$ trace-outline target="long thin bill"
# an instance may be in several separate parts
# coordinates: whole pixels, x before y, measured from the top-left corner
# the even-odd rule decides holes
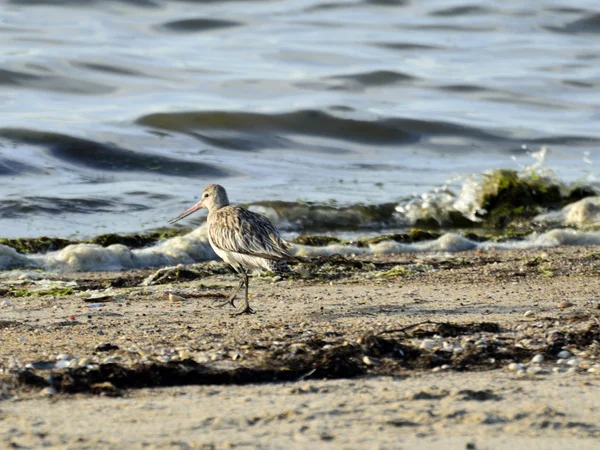
[[[176,217],[168,221],[169,224],[173,224],[186,217],[202,208],[201,202],[198,202],[198,203],[194,205],[190,208],[182,213]]]

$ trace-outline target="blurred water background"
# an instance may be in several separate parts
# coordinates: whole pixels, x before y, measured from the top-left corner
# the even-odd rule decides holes
[[[565,185],[597,186],[600,162],[600,7],[597,1],[544,0],[540,1],[387,0],[181,1],[169,0],[5,0],[0,2],[0,237],[87,237],[109,232],[138,233],[155,229],[196,201],[205,184],[222,183],[235,203],[252,203],[290,233],[324,229],[368,233],[374,229],[411,227],[411,207],[445,209],[459,200],[465,204],[481,187],[472,181],[488,170],[504,168],[519,170],[531,165]],[[346,221],[368,206],[395,205],[386,224],[363,219]],[[330,205],[346,212],[332,221],[330,213],[305,215],[307,206]]]

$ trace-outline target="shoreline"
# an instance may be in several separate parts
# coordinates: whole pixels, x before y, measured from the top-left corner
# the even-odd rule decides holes
[[[297,447],[312,441],[324,446],[351,445],[348,435],[368,433],[356,446],[367,449],[369,441],[392,447],[391,437],[401,432],[406,447],[417,446],[419,435],[433,446],[446,438],[456,448],[490,439],[496,449],[508,446],[508,435],[529,442],[588,446],[600,433],[594,419],[598,405],[589,402],[575,411],[553,391],[557,383],[574,399],[584,401],[600,384],[600,245],[529,250],[476,251],[447,254],[412,254],[315,259],[290,280],[256,275],[250,280],[251,303],[257,315],[231,318],[229,309],[213,307],[213,301],[223,298],[236,282],[221,263],[204,263],[167,270],[130,270],[117,272],[25,273],[0,280],[1,301],[0,408],[6,444],[32,445],[36,438],[29,426],[39,420],[51,401],[59,408],[38,427],[52,445],[74,445],[85,431],[90,447],[112,448],[147,439],[174,446],[158,438],[154,427],[164,418],[161,414],[147,413],[124,436],[108,438],[120,411],[146,411],[149,404],[161,403],[173,419],[160,429],[178,436],[173,442],[219,446],[218,431],[227,428],[227,440],[233,447],[276,438]],[[278,394],[289,390],[322,412],[291,413],[265,418]],[[92,421],[88,426],[61,432],[51,426],[70,406],[76,407],[79,415]],[[370,426],[373,407],[364,396],[376,391],[373,401],[397,406],[383,409]],[[397,391],[408,386],[424,393],[428,406]],[[226,405],[208,421],[203,401]],[[177,398],[180,394],[190,415],[182,418]],[[252,405],[242,412],[235,406],[238,397]],[[476,430],[476,439],[467,441],[460,436]],[[106,417],[97,417],[94,405],[100,405]],[[350,418],[346,426],[339,424],[339,415]],[[515,380],[526,383],[524,389],[514,387]],[[259,426],[248,425],[255,413]],[[169,301],[169,292],[183,298]],[[321,392],[331,400],[322,405]],[[439,413],[450,404],[455,411]]]

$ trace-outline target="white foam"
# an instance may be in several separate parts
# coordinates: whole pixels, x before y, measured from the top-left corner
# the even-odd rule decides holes
[[[414,243],[400,243],[390,240],[371,244],[367,247],[358,247],[351,245],[332,244],[327,246],[318,247],[295,245],[293,250],[296,256],[306,257],[325,256],[330,256],[334,254],[347,255],[374,254],[378,255],[387,254],[413,253],[426,252],[454,252],[470,250],[477,248],[477,243],[453,233],[448,233],[434,240]]]
[[[566,206],[565,209],[567,211],[566,218],[566,223],[569,225],[573,225],[581,227],[584,226],[589,226],[600,225],[600,196],[595,197],[587,197],[575,203]]]
[[[408,225],[413,225],[420,221],[435,220],[440,226],[448,222],[450,212],[456,209],[456,198],[453,192],[452,192],[445,187],[440,189],[436,189],[420,196],[412,200],[407,203],[396,206],[396,210],[400,222]]]
[[[34,255],[25,260],[34,261],[37,266],[56,271],[112,271],[126,269],[157,267],[182,263],[187,264],[195,262],[215,259],[216,255],[210,247],[205,225],[183,236],[177,236],[143,249],[130,249],[122,244],[117,244],[106,247],[94,244],[77,244],[68,246],[59,251],[41,255]]]
[[[534,221],[540,223],[553,226],[574,226],[580,228],[596,227],[600,226],[600,196],[582,198],[583,199],[565,206],[562,210],[544,214],[535,217]]]
[[[18,253],[9,247],[0,244],[0,270],[20,268],[41,268],[52,271],[110,271],[141,268],[169,266],[218,259],[208,242],[205,225],[185,235],[172,238],[147,248],[132,250],[123,245],[118,244],[107,247],[91,244],[83,244],[71,245],[57,252],[27,256]],[[544,233],[534,234],[523,240],[516,240],[499,243],[493,242],[478,243],[453,233],[447,233],[435,240],[412,243],[399,243],[391,240],[376,243],[365,247],[337,244],[319,247],[295,245],[292,250],[295,255],[303,257],[330,256],[334,254],[349,255],[389,254],[433,252],[448,253],[484,249],[518,249],[541,248],[563,245],[600,245],[600,232],[589,232],[573,229],[555,229]]]
[[[31,267],[38,267],[36,263],[25,256],[20,254],[15,250],[11,247],[4,245],[0,244],[0,270],[8,270],[16,268]]]
[[[489,242],[481,243],[480,247],[485,249],[489,248],[500,249],[526,249],[551,247],[565,245],[573,246],[586,245],[600,245],[600,232],[588,232],[571,229],[556,229],[543,233],[534,233],[523,240],[519,241],[511,241],[500,243],[493,243]]]
[[[455,252],[475,249],[478,244],[454,233],[449,233],[431,241],[425,241],[407,244],[393,241],[385,241],[370,245],[371,253],[380,254],[413,253],[426,252]]]

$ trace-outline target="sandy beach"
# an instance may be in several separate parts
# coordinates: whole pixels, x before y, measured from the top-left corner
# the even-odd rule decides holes
[[[296,266],[297,275],[288,279],[255,275],[249,286],[256,315],[231,317],[232,309],[217,307],[215,301],[224,299],[237,280],[219,263],[206,263],[160,271],[150,270],[97,273],[5,272],[0,282],[0,446],[8,448],[142,448],[378,448],[596,448],[600,430],[597,420],[600,409],[600,247],[561,247],[549,249],[404,255],[319,259]]]

